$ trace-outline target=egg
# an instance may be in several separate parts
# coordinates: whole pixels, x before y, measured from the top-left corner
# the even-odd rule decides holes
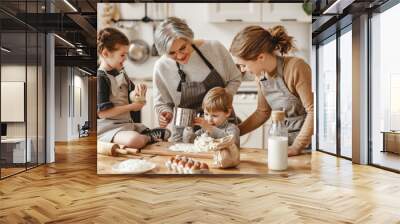
[[[192,169],[197,170],[201,169],[200,168],[200,163],[196,162],[193,166]]]
[[[174,160],[171,166],[174,171],[177,171],[177,168],[180,161],[179,159],[174,159]]]
[[[187,169],[191,169],[193,165],[193,163],[189,162],[185,164],[185,168]]]
[[[173,163],[174,165],[178,165],[180,161],[180,159],[174,159]]]
[[[194,162],[189,160],[187,163],[188,165],[189,163],[192,167],[194,164]]]
[[[192,167],[190,171],[191,174],[200,174],[201,173],[200,166],[198,163],[195,163]]]
[[[191,173],[191,169],[193,165],[193,163],[189,162],[188,161],[185,165],[185,167],[183,169],[183,173],[186,174],[190,174]]]
[[[167,170],[172,170],[172,166],[170,165],[172,165],[169,160],[165,162],[165,166],[169,169]]]
[[[186,163],[186,162],[182,160],[180,161],[179,161],[178,165],[184,167]]]
[[[208,170],[209,168],[207,164],[205,163],[201,163],[200,168],[200,169],[204,170]]]

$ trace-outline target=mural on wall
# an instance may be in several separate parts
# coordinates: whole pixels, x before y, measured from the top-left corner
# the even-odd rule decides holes
[[[239,44],[234,37],[240,32],[244,35],[246,28],[250,26],[264,36],[266,47],[274,43],[272,50],[258,53],[277,61],[276,67],[270,71],[277,70],[281,76],[292,76],[293,74],[284,74],[281,68],[287,60],[298,60],[305,66],[304,75],[310,89],[301,94],[311,94],[311,72],[307,63],[311,45],[309,41],[311,18],[304,10],[305,5],[288,3],[290,11],[279,11],[283,7],[273,7],[268,3],[203,3],[195,4],[169,3],[122,3],[118,4],[98,3],[98,10],[98,47],[99,62],[97,77],[97,142],[97,170],[98,174],[250,174],[287,174],[301,172],[308,172],[311,156],[306,150],[311,141],[313,112],[307,112],[308,108],[303,108],[299,98],[291,94],[285,85],[266,82],[262,94],[258,96],[271,103],[269,117],[262,116],[256,119],[266,120],[256,127],[250,117],[236,117],[242,112],[233,103],[244,75],[253,76],[250,85],[255,87],[249,91],[257,95],[256,84],[262,77],[254,78],[262,74],[265,80],[269,75],[263,71],[249,70],[242,72],[246,66],[231,45]],[[257,142],[264,142],[269,150],[261,147],[252,148],[241,145],[241,132],[251,133],[270,118],[272,122],[272,129],[263,131]],[[295,43],[299,43],[299,49],[304,52],[305,57],[288,57],[290,50],[295,49]],[[281,92],[270,99],[264,99],[268,91]],[[297,139],[300,129],[310,129],[303,132],[304,141]],[[187,13],[194,7],[200,8],[194,14]],[[286,105],[289,98],[295,103]],[[132,112],[139,113],[139,121]],[[181,32],[178,39],[174,32]],[[311,101],[306,103],[312,108],[312,96]],[[287,15],[294,17],[288,21]],[[232,20],[233,16],[241,19]],[[289,121],[292,117],[296,122]]]

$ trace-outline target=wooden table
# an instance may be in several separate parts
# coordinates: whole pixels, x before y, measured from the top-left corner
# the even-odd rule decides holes
[[[151,171],[150,171],[145,174],[164,174],[191,175],[189,174],[179,174],[169,170],[164,164],[172,156],[177,154],[191,156],[195,161],[206,162],[210,167],[210,174],[223,174],[228,175],[235,174],[278,174],[282,175],[296,173],[303,173],[311,171],[311,153],[293,157],[289,157],[288,164],[288,169],[284,171],[274,171],[268,170],[266,162],[267,160],[267,152],[261,149],[247,148],[240,148],[240,165],[235,168],[224,169],[214,168],[212,167],[213,161],[212,157],[212,152],[202,153],[196,153],[186,154],[182,152],[176,152],[168,150],[168,149],[173,143],[164,142],[146,146],[141,152],[134,155],[127,155],[115,157],[97,154],[97,174],[115,174],[111,168],[115,163],[123,161],[127,159],[144,159],[154,163],[158,166]]]
[[[400,154],[400,131],[384,131],[380,132],[383,133],[383,148],[382,152],[390,152],[398,154]]]

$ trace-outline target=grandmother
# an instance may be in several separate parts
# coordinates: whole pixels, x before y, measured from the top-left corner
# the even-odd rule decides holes
[[[212,87],[224,87],[230,94],[234,95],[241,84],[241,74],[228,51],[219,41],[213,40],[208,40],[194,39],[194,33],[184,20],[174,17],[170,17],[163,21],[158,27],[155,34],[155,44],[159,52],[162,56],[155,64],[153,76],[154,102],[154,107],[157,114],[160,127],[165,127],[172,121],[174,107],[189,108],[202,112],[201,104],[205,95]],[[181,141],[182,137],[183,127],[172,126],[172,141],[176,142]],[[237,121],[233,112],[230,121],[235,123]]]

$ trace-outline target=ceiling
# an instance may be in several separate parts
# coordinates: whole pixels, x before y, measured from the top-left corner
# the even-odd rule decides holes
[[[362,14],[371,11],[371,12],[378,8],[390,0],[313,0],[312,34],[313,44],[317,44],[331,36],[336,33],[336,31],[341,29],[351,24],[354,17],[357,17]]]
[[[17,36],[18,34],[32,31],[47,32],[53,32],[65,40],[74,45],[74,47],[59,38],[55,38],[56,56],[56,65],[72,65],[85,67],[95,73],[96,67],[97,55],[96,51],[97,17],[97,2],[121,2],[117,0],[47,0],[47,6],[45,0],[0,0],[0,26],[3,33],[9,33],[2,37],[2,44],[8,48],[13,48],[21,50],[15,52],[23,52],[19,56],[27,54],[23,51],[26,41],[30,42],[33,36],[29,34],[26,39]],[[313,42],[314,44],[334,34],[340,26],[345,26],[351,23],[353,17],[367,10],[371,10],[378,7],[389,0],[310,0],[313,4],[312,31]],[[303,2],[303,0],[271,0],[266,2]],[[35,50],[36,46],[33,43],[28,45],[27,51],[28,55]],[[326,14],[325,10],[336,4],[335,9]],[[52,13],[48,13],[51,9]],[[18,35],[24,37],[26,35]],[[134,2],[141,2],[136,0]]]
[[[97,0],[47,0],[47,5],[45,0],[0,0],[0,25],[2,32],[2,45],[14,50],[7,54],[8,60],[16,61],[18,59],[23,60],[27,54],[29,59],[37,51],[36,44],[30,42],[37,42],[32,40],[38,33],[50,32],[57,34],[60,38],[56,37],[55,40],[56,65],[60,65],[77,66],[85,69],[95,74],[97,57],[96,50],[96,43],[97,25],[96,12]],[[67,43],[61,39],[65,40],[72,44]],[[35,35],[29,34],[31,32],[35,33]],[[27,32],[27,35],[20,34]],[[49,12],[51,8],[52,13]]]

